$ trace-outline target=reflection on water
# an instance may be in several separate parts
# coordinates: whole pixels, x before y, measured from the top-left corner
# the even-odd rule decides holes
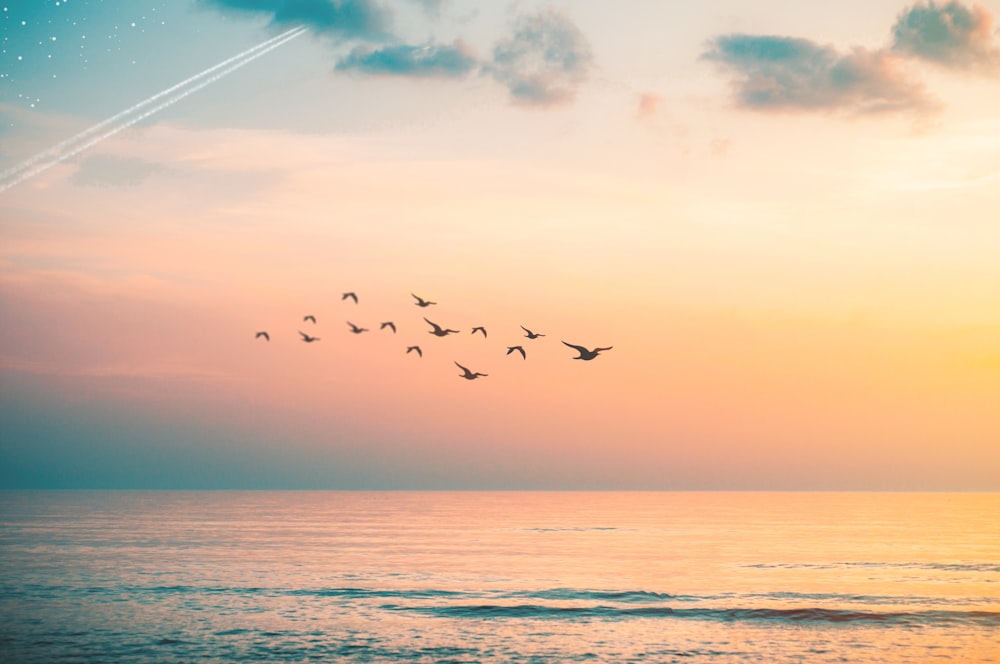
[[[475,662],[539,661],[834,662],[1000,661],[1000,494],[551,493],[119,492],[9,492],[0,497],[0,660],[19,662],[94,661],[426,661]]]

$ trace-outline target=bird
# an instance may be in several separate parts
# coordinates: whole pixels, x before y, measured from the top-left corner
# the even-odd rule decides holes
[[[396,333],[396,328],[395,324],[391,321],[386,321],[388,322],[382,322],[380,325],[380,330],[385,328],[388,327],[392,329],[393,333]]]
[[[271,340],[270,339],[268,332],[264,331],[258,331],[255,335],[255,339],[263,337],[267,341]]]
[[[614,347],[598,348],[594,348],[593,350],[589,350],[585,347],[572,344],[562,341],[563,344],[574,349],[579,352],[579,356],[571,359],[587,360],[591,360],[598,356],[600,352],[612,349]]]
[[[521,354],[523,359],[526,359],[526,354],[524,349],[521,345],[512,346],[508,347],[506,355],[510,355],[512,352],[517,351]]]
[[[350,332],[357,334],[368,331],[367,328],[360,327],[356,325],[349,321],[346,322],[351,328]]]
[[[487,337],[487,333],[484,327],[482,326],[477,326],[472,328],[471,333],[474,334],[478,331],[482,332],[482,333],[485,339]]]
[[[346,292],[342,294],[342,300],[345,300],[349,298],[353,299],[356,305],[358,302],[358,298],[355,292]]]
[[[476,372],[472,372],[467,368],[461,365],[456,361],[455,363],[464,373],[459,376],[469,380],[473,380],[479,377],[485,377],[489,375],[487,374]]]
[[[307,315],[303,318],[303,322],[310,321],[315,324],[316,320],[315,316],[311,315]]]
[[[412,297],[414,297],[417,301],[415,304],[420,307],[426,307],[430,305],[436,304],[438,303],[426,300],[415,294],[411,293]]]
[[[412,351],[417,351],[415,352],[419,355],[418,356],[422,357],[422,351],[420,347],[418,346],[408,346],[406,350],[406,354],[408,354]]]
[[[299,331],[299,333],[302,337],[302,341],[309,343],[320,340],[320,338],[311,336],[303,332]]]
[[[525,337],[531,339],[537,339],[535,338],[546,336],[546,335],[539,333],[535,333],[530,330],[522,325],[521,328],[526,332]]]
[[[446,336],[450,333],[457,333],[460,331],[448,329],[443,329],[438,325],[429,320],[424,317],[424,320],[434,328],[434,329],[428,332],[437,336],[442,337]]]

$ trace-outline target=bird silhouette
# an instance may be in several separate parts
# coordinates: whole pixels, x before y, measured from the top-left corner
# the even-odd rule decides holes
[[[351,328],[350,332],[357,334],[368,331],[367,328],[360,327],[356,325],[349,321],[346,322]]]
[[[471,333],[474,334],[478,331],[482,332],[482,333],[485,339],[487,337],[487,333],[484,327],[482,326],[477,326],[472,328]]]
[[[446,336],[450,333],[457,333],[460,331],[448,329],[443,329],[438,325],[429,320],[424,317],[424,320],[434,328],[434,329],[428,332],[437,336],[442,337]]]
[[[312,343],[312,342],[320,340],[320,338],[311,336],[303,332],[299,331],[299,333],[302,337],[302,341],[308,343]]]
[[[349,298],[353,299],[356,305],[358,302],[358,296],[353,292],[346,292],[342,294],[342,300],[345,300]]]
[[[521,354],[523,359],[526,359],[526,354],[524,349],[521,345],[512,346],[508,347],[506,355],[510,355],[512,352],[517,351]]]
[[[479,377],[485,377],[489,375],[487,374],[476,372],[472,372],[467,368],[459,364],[456,360],[455,364],[465,372],[459,376],[469,380],[473,380]]]
[[[412,297],[414,297],[417,301],[415,304],[420,307],[425,307],[433,305],[438,303],[426,300],[415,294],[411,293]]]
[[[311,315],[307,315],[303,318],[303,322],[311,321],[311,322],[315,324],[316,320],[315,316]]]
[[[546,336],[546,335],[539,333],[535,333],[530,330],[522,325],[521,328],[526,332],[525,337],[531,339],[537,339],[535,338]]]
[[[600,352],[612,349],[614,347],[598,348],[594,348],[593,350],[589,350],[585,347],[572,344],[562,341],[563,344],[574,349],[579,352],[579,356],[571,359],[587,360],[591,360],[598,356]]]
[[[255,339],[263,337],[266,341],[270,341],[270,339],[269,334],[265,331],[258,331],[255,335]]]
[[[406,354],[408,354],[412,351],[417,351],[415,352],[419,355],[418,356],[422,357],[422,351],[420,347],[418,346],[408,346],[406,350]]]
[[[397,332],[395,324],[391,321],[386,321],[388,322],[382,322],[380,325],[380,330],[385,328],[388,327],[392,329],[393,333]]]

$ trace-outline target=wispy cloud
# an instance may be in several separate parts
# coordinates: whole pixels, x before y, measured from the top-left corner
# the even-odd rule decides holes
[[[507,87],[513,100],[518,104],[548,106],[569,102],[574,98],[579,87],[586,79],[592,66],[592,56],[588,42],[578,28],[565,16],[552,9],[537,14],[523,15],[517,19],[513,35],[497,44],[494,49],[492,61],[486,68],[487,73]]]
[[[904,10],[899,16],[891,31],[892,39],[891,48],[894,52],[926,60],[955,69],[994,70],[1000,69],[1000,50],[993,28],[993,15],[984,7],[977,4],[967,6],[955,0],[939,5],[931,0],[926,3],[918,3]]]
[[[200,0],[203,4],[221,9],[232,9],[265,14],[276,24],[303,24],[318,32],[344,38],[355,38],[381,40],[390,36],[391,14],[383,7],[371,0]]]
[[[403,45],[389,46],[377,49],[366,47],[357,47],[337,63],[336,69],[342,71],[352,71],[369,75],[457,78],[465,76],[478,67],[479,63],[471,48],[459,39],[450,45],[427,44],[421,46]]]
[[[799,38],[737,34],[728,34],[713,39],[702,57],[717,63],[732,75],[735,95],[740,106],[756,109],[807,110],[844,110],[856,113],[867,113],[891,111],[925,111],[934,106],[920,82],[912,78],[898,57],[884,50],[872,50],[856,47],[845,53],[838,52],[834,47]]]

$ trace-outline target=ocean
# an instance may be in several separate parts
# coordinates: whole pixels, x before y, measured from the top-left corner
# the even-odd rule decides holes
[[[114,662],[667,662],[701,663],[784,662],[1000,662],[1000,494],[810,493],[455,492],[11,491],[0,493],[0,661],[5,663]]]

